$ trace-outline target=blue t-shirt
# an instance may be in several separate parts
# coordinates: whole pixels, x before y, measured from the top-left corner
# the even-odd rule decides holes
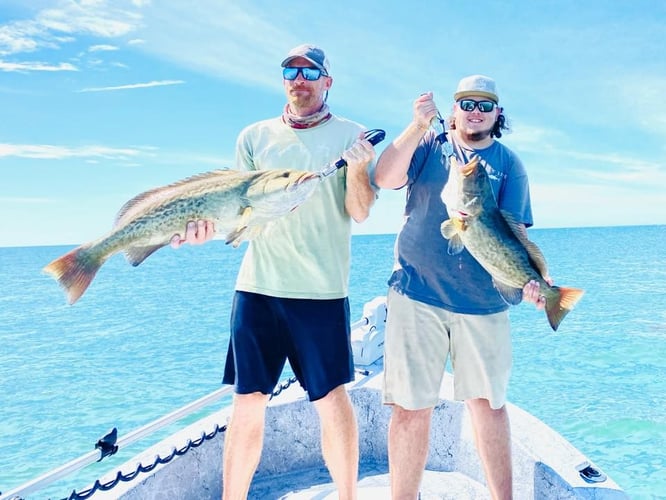
[[[405,220],[397,238],[395,249],[396,260],[393,273],[388,284],[412,299],[459,313],[470,314],[491,314],[505,310],[509,307],[493,286],[491,277],[466,250],[456,255],[448,255],[448,240],[441,235],[440,226],[448,217],[447,210],[440,196],[448,177],[448,163],[434,132],[429,131],[421,141],[413,155],[408,173]],[[509,149],[497,141],[487,148],[473,151],[456,148],[462,161],[467,161],[473,153],[478,155],[491,180],[493,190],[500,209],[510,212],[517,222],[521,222],[528,227],[532,225],[532,217],[527,174],[519,158]]]

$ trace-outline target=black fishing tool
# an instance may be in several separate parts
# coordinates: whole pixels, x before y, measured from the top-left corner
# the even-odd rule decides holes
[[[364,132],[364,139],[368,140],[373,146],[377,145],[380,142],[385,138],[385,131],[381,129],[372,129]],[[341,168],[347,165],[347,161],[341,158],[334,163],[329,165],[323,169],[319,174],[323,177],[327,177],[331,175],[340,168]]]

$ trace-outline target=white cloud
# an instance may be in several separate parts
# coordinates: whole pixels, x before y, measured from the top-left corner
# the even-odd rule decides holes
[[[663,192],[640,190],[620,184],[610,186],[606,184],[551,184],[545,185],[534,183],[531,187],[532,204],[536,227],[566,227],[620,225],[664,224],[666,220],[666,208]]]
[[[72,147],[38,144],[14,144],[0,143],[0,158],[9,157],[13,157],[39,159],[62,159],[76,157],[95,157],[107,159],[125,159],[129,157],[135,157],[144,153],[143,149],[127,148],[115,148],[104,146],[92,146]]]
[[[113,45],[103,44],[97,44],[99,45],[94,45],[89,47],[88,51],[90,52],[107,51],[117,51],[118,47]]]
[[[97,92],[112,91],[155,87],[182,84],[186,82],[179,80],[164,80],[162,81],[153,81],[144,83],[140,83],[130,84],[118,86],[102,87],[94,88],[86,88],[79,91],[80,92]]]
[[[79,1],[67,0],[59,0],[56,7],[42,10],[32,19],[16,20],[0,26],[0,56],[37,51],[41,49],[58,49],[63,44],[75,41],[77,34],[103,38],[115,38],[127,35],[137,29],[142,23],[142,17],[139,9],[149,4],[138,0],[131,1],[83,0]]]
[[[78,71],[78,68],[69,63],[50,64],[50,63],[34,61],[28,62],[19,62],[17,63],[4,61],[0,60],[0,71],[11,72],[23,72],[38,71],[47,72],[70,71]]]
[[[32,205],[39,204],[51,203],[53,200],[47,198],[31,197],[0,197],[0,203],[15,204],[28,204]]]

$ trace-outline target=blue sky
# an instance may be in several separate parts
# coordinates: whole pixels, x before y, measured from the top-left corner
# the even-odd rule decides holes
[[[328,99],[333,112],[387,132],[388,139],[377,147],[379,151],[411,120],[412,101],[422,92],[433,91],[442,114],[450,110],[453,90],[461,77],[478,72],[494,77],[513,131],[501,140],[520,155],[530,175],[535,227],[666,224],[666,1],[448,1],[390,2],[379,0],[298,3],[273,1],[173,0],[0,0],[0,246],[82,243],[106,233],[122,203],[142,191],[201,172],[232,166],[235,137],[246,124],[280,114],[284,101],[279,63],[291,47],[304,42],[320,44],[328,53],[334,82]],[[392,233],[399,229],[405,192],[382,191],[369,220],[353,229],[358,233]]]

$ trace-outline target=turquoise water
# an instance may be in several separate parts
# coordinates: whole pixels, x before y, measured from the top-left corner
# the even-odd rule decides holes
[[[0,248],[0,349],[0,491],[7,491],[92,450],[98,439],[114,426],[122,436],[218,388],[227,346],[229,309],[237,267],[243,252],[215,241],[206,246],[159,251],[136,269],[128,265],[121,256],[114,256],[102,268],[88,291],[75,306],[67,306],[62,291],[51,278],[40,273],[42,266],[72,247]],[[543,249],[556,283],[584,288],[587,294],[554,334],[542,313],[525,304],[513,308],[514,365],[509,400],[537,416],[566,437],[636,499],[664,498],[666,483],[666,226],[628,227],[530,230],[531,238]],[[353,318],[360,317],[364,302],[384,293],[392,262],[394,235],[354,236],[350,296]],[[184,424],[180,422],[29,498],[65,498],[72,489],[81,490],[91,481]],[[229,402],[222,401],[205,412],[210,412]]]

